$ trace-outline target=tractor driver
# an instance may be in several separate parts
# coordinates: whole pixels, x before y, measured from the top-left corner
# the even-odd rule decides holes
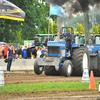
[[[64,31],[63,36],[63,37],[66,41],[71,40],[71,34],[66,32],[67,31]]]
[[[66,32],[66,30],[63,34],[64,39],[65,39],[67,44],[67,48],[65,49],[69,50],[71,45],[71,34]]]
[[[61,34],[63,34],[63,39],[67,40],[66,39],[66,37],[67,31],[65,31]]]

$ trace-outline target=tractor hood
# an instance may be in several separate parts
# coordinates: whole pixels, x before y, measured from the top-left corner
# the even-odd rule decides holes
[[[59,40],[61,41],[48,41],[47,46],[48,47],[60,47],[60,49],[66,49],[66,41],[63,39]]]
[[[48,57],[59,57],[64,56],[65,58],[66,46],[66,41],[65,40],[61,40],[59,41],[48,41],[47,45],[48,49]]]

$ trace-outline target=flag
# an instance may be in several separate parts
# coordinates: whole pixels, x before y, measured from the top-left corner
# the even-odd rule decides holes
[[[6,0],[0,0],[0,18],[9,19],[11,20],[24,21],[25,16],[25,12],[23,11],[18,7],[12,3]]]
[[[56,15],[61,17],[66,18],[66,14],[62,7],[55,5],[50,4],[50,15]]]

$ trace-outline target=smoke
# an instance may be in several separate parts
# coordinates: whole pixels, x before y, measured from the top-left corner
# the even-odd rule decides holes
[[[59,5],[60,6],[65,5],[65,10],[69,15],[69,13],[74,14],[81,12],[81,13],[85,12],[89,12],[90,8],[89,6],[92,6],[97,5],[95,6],[100,7],[100,0],[46,0],[46,2],[50,4],[50,3],[55,5]],[[70,6],[69,8],[67,7]]]
[[[88,12],[90,10],[89,6],[91,5],[92,7],[94,4],[94,0],[78,0],[73,4],[72,5],[73,10],[74,9],[73,13],[84,12]]]
[[[57,22],[58,24],[57,31],[58,29],[58,33],[63,26],[64,28],[64,19],[61,17],[57,17]]]
[[[70,1],[68,0],[46,0],[46,2],[50,4],[51,3],[52,4],[61,6],[62,5],[67,1]]]
[[[50,4],[61,6],[63,5],[63,7],[66,13],[67,13],[67,17],[71,17],[73,15],[71,14],[75,14],[89,12],[91,7],[90,7],[91,5],[94,9],[95,6],[96,10],[95,13],[98,12],[96,11],[100,9],[100,0],[46,0],[47,3]],[[59,28],[60,30],[61,28],[64,24],[64,19],[59,17],[58,18],[57,20],[58,24],[58,30],[59,32]],[[69,18],[68,19],[69,21]]]

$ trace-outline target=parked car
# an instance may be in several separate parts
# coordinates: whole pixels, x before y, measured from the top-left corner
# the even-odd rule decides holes
[[[0,45],[4,45],[8,43],[2,42],[0,42]]]

